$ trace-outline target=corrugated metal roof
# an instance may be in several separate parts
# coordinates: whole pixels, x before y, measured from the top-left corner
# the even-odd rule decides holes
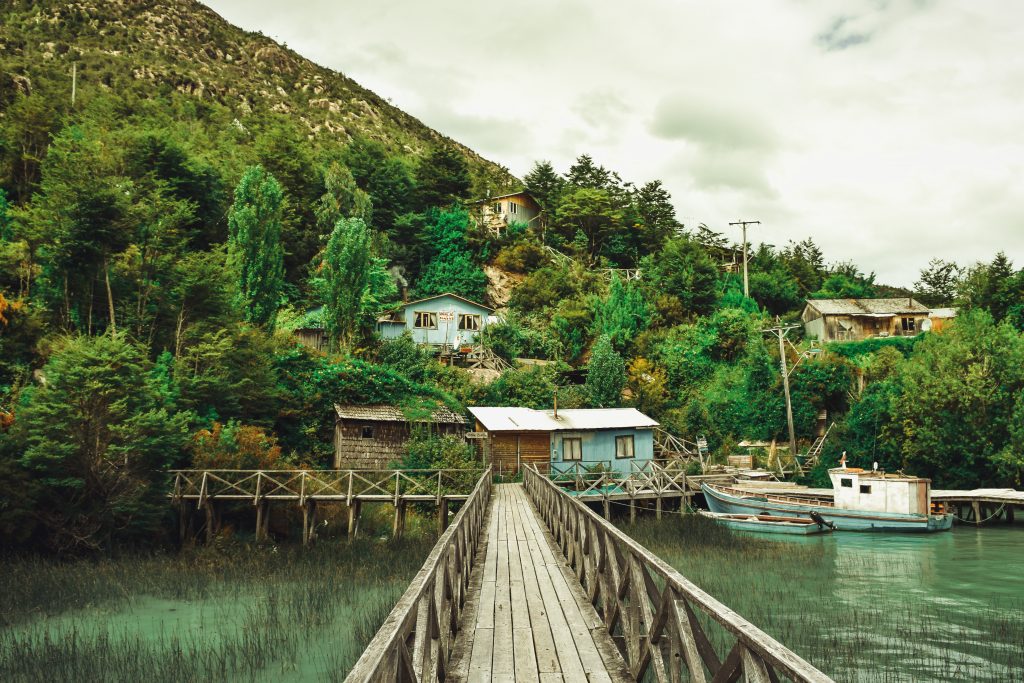
[[[396,406],[383,404],[359,405],[345,405],[335,404],[336,415],[340,419],[346,419],[372,421],[403,422],[410,421],[402,409]],[[463,416],[452,411],[444,406],[438,406],[432,412],[430,420],[416,420],[442,424],[465,424],[466,420]]]
[[[932,308],[929,313],[930,317],[935,318],[941,318],[945,319],[954,318],[957,316],[957,308]]]
[[[878,299],[813,299],[807,300],[807,306],[825,315],[877,316],[910,313],[928,314],[929,308],[913,299],[905,297],[900,298]]]
[[[556,420],[553,412],[519,407],[471,407],[468,411],[489,431],[575,431],[605,429],[644,428],[658,426],[657,422],[634,408],[600,409],[560,409]]]

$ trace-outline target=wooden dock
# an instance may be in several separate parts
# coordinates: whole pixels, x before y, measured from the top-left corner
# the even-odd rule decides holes
[[[633,680],[602,622],[538,518],[521,485],[507,484],[495,486],[484,542],[478,552],[477,564],[481,566],[471,579],[468,602],[454,650],[448,681],[490,681],[607,682]]]

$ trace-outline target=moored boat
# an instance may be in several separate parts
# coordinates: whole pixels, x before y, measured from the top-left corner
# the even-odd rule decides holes
[[[797,535],[807,535],[832,531],[830,527],[807,518],[788,516],[716,513],[717,512],[698,511],[703,516],[714,520],[733,530],[762,533]]]
[[[813,512],[842,531],[878,531],[927,532],[949,530],[952,525],[952,515],[944,512],[933,514],[930,496],[930,480],[921,478],[842,467],[829,470],[833,485],[833,501],[816,501],[783,495],[754,493],[735,488],[705,483],[700,484],[711,512],[734,514],[760,515],[765,514],[800,517],[810,519]]]

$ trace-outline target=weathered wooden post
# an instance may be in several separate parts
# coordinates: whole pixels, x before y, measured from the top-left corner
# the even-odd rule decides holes
[[[215,507],[212,501],[208,499],[204,502],[205,519],[206,523],[205,538],[207,545],[211,545],[216,533],[216,521],[217,517]]]
[[[662,500],[660,492],[656,500],[656,519],[661,521],[662,515]]]
[[[179,520],[179,538],[182,546],[193,540],[190,533],[191,523],[191,510],[184,500],[179,500],[178,506]]]
[[[1012,524],[1014,523],[1015,510],[1013,506],[1007,504],[1006,509],[1006,519],[1007,523]]]
[[[438,522],[438,533],[443,534],[448,525],[448,513],[449,501],[443,496],[439,498],[437,506]]]
[[[406,501],[399,499],[395,505],[395,513],[393,523],[393,538],[397,539],[401,538],[404,531],[406,512]]]
[[[353,499],[349,504],[348,511],[348,537],[350,540],[355,538],[358,534],[361,511],[361,501],[357,499]]]
[[[603,514],[605,519],[610,521],[610,499],[607,493],[604,496],[602,501],[603,505]]]
[[[982,520],[980,508],[980,503],[975,499],[972,503],[972,508],[974,516],[974,522],[976,525],[980,525]]]
[[[630,512],[630,524],[634,524],[636,520],[636,502],[633,494],[631,491],[629,504]]]
[[[270,510],[269,503],[265,501],[260,501],[256,506],[257,519],[256,524],[256,542],[263,542],[269,539],[268,535]]]

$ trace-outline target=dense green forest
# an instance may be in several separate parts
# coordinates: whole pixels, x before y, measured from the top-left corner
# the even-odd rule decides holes
[[[959,319],[941,333],[832,346],[802,362],[791,375],[797,437],[809,441],[821,408],[837,421],[822,459],[831,464],[844,449],[852,462],[932,476],[938,486],[1018,486],[1024,466],[1024,277],[1001,252],[986,264],[930,263],[912,292],[884,286],[854,263],[827,260],[811,239],[752,248],[749,298],[725,263],[734,262],[737,246],[707,226],[680,224],[667,189],[658,180],[634,185],[584,154],[564,171],[540,161],[521,182],[543,207],[545,219],[493,236],[471,218],[466,202],[514,183],[506,172],[396,110],[368,122],[341,117],[337,130],[309,125],[310,92],[286,107],[256,102],[261,84],[234,81],[218,91],[217,70],[206,69],[202,92],[180,86],[192,51],[171,62],[161,37],[177,24],[182,42],[198,32],[162,3],[127,3],[137,13],[114,20],[86,7],[50,23],[45,3],[14,2],[3,9],[0,58],[0,540],[5,546],[80,552],[161,541],[167,528],[166,469],[187,466],[329,466],[334,402],[396,403],[412,411],[441,402],[457,410],[479,404],[549,407],[557,388],[560,406],[637,406],[681,436],[706,435],[715,454],[726,453],[739,439],[784,439],[785,419],[777,345],[761,330],[776,320],[797,321],[805,298],[913,295],[929,305],[959,306]],[[375,318],[401,297],[453,292],[479,301],[495,295],[484,268],[510,273],[517,285],[484,340],[500,356],[554,361],[510,369],[489,383],[438,362],[408,338],[385,342],[375,336]],[[310,68],[291,52],[209,17],[202,23],[204,60],[225,65],[232,39],[278,50],[259,71],[285,82]],[[415,443],[409,463],[457,462],[467,454],[455,444]],[[309,323],[312,310],[328,332],[330,348],[321,354],[298,345],[290,330]],[[348,88],[338,101],[377,100],[341,76],[319,70]],[[96,30],[135,48],[98,52]],[[639,281],[607,276],[607,268],[641,269]],[[71,62],[77,63],[75,102],[70,97]]]

